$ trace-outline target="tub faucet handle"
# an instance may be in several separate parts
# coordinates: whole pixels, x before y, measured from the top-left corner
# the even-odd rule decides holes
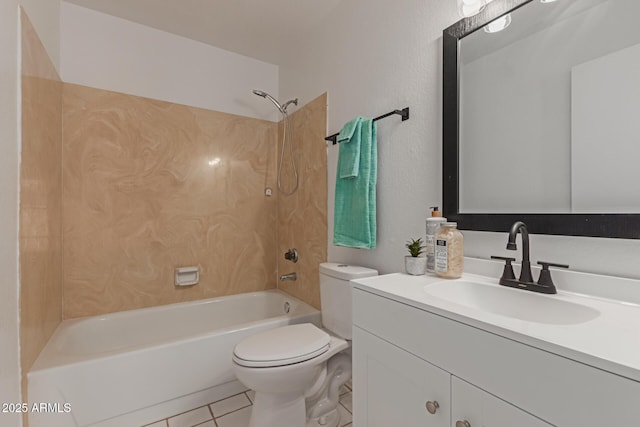
[[[296,248],[291,248],[284,254],[284,258],[294,263],[297,263],[298,261],[298,252]]]

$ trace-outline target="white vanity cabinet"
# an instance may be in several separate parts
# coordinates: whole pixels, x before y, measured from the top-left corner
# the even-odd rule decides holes
[[[357,342],[353,352],[353,380],[360,396],[361,405],[354,409],[354,426],[383,427],[395,426],[448,427],[450,420],[450,374],[443,370],[361,329],[354,328],[352,341]]]
[[[410,427],[476,427],[552,427],[550,425],[460,379],[437,367],[359,328],[354,328],[354,334],[353,375],[357,398],[354,402],[354,426],[381,427],[397,426]]]
[[[441,426],[464,427],[606,427],[633,425],[640,426],[640,382],[629,379],[507,337],[429,310],[409,301],[395,301],[393,295],[377,294],[366,287],[355,285],[353,295],[353,337],[354,427],[378,427],[394,425],[405,427]],[[439,407],[432,416],[427,409],[427,402],[437,402]]]

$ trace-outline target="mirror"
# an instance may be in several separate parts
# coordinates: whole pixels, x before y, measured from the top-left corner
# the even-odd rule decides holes
[[[461,229],[505,232],[514,220],[524,220],[532,233],[606,237],[640,238],[640,169],[636,161],[640,156],[640,83],[640,28],[636,25],[640,4],[637,0],[494,0],[478,15],[461,20],[443,32],[444,55],[443,172],[443,209],[445,216],[458,222]],[[509,16],[511,24],[499,33],[485,32],[486,24]]]

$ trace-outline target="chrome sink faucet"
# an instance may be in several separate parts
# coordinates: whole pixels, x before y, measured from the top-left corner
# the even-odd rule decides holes
[[[516,280],[511,263],[515,258],[495,256],[491,256],[492,259],[500,259],[505,261],[505,265],[504,270],[499,282],[501,285],[511,287],[549,294],[556,294],[557,290],[552,280],[549,267],[553,267],[568,268],[568,265],[540,261],[538,262],[542,267],[537,284],[533,279],[531,269],[530,258],[529,234],[526,224],[521,221],[517,221],[511,226],[506,247],[507,250],[517,250],[516,239],[518,233],[522,234],[522,258],[520,278]]]

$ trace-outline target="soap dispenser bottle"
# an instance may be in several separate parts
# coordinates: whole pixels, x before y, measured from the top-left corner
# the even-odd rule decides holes
[[[457,222],[445,222],[440,228],[436,234],[435,238],[436,242],[435,255],[435,266],[436,274],[441,277],[454,279],[461,278],[463,271],[463,264],[464,260],[463,247],[463,236],[461,232],[457,230]]]
[[[446,218],[442,217],[438,207],[434,206],[435,207],[430,207],[432,216],[426,219],[426,235],[425,244],[427,263],[426,268],[427,272],[434,273],[435,271],[435,236],[441,225],[447,221]]]

